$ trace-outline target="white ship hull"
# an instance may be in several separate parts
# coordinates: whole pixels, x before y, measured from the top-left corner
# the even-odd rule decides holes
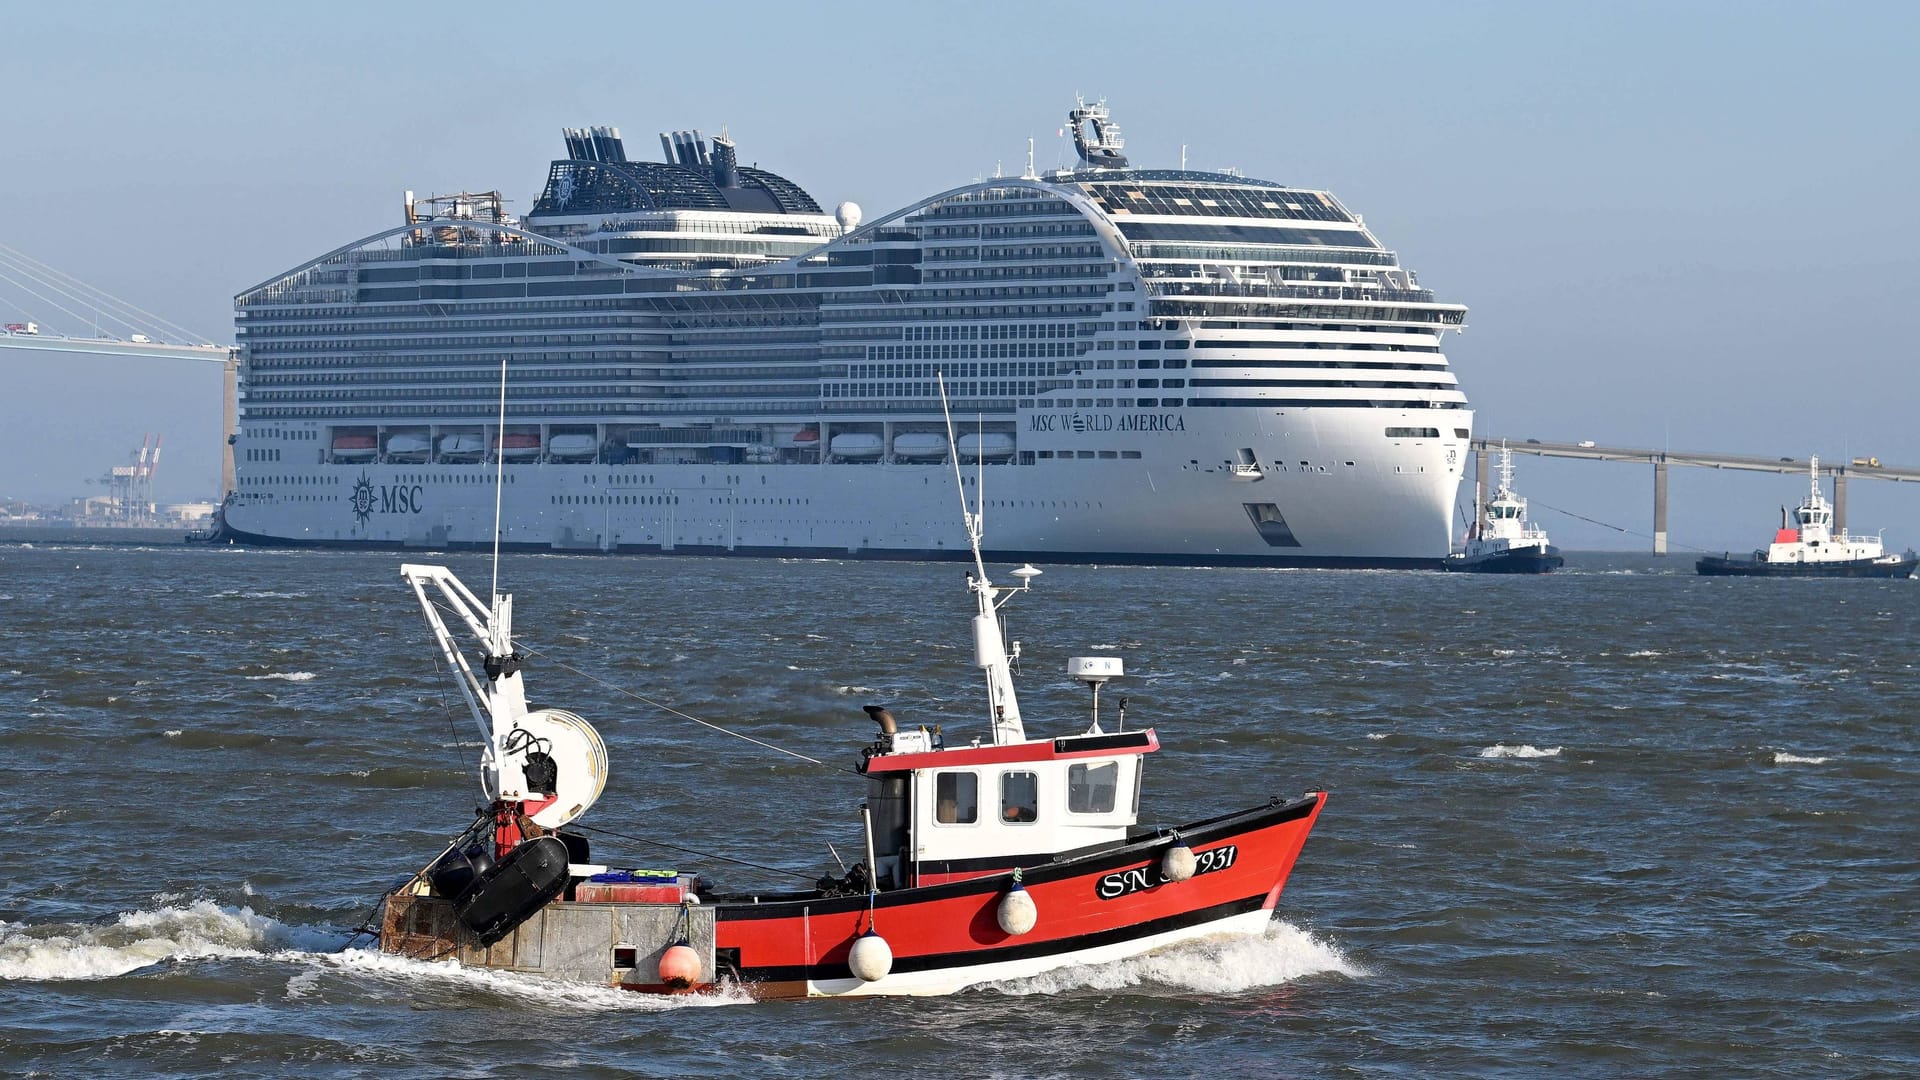
[[[1044,458],[1032,464],[962,465],[966,486],[982,481],[997,554],[1038,560],[1202,564],[1432,566],[1446,557],[1466,438],[1391,442],[1381,426],[1405,421],[1406,414],[1376,408],[1302,411],[1235,410],[1228,423],[1218,410],[1157,413],[1172,430],[1117,437],[1092,431],[1022,438],[1021,450],[1139,448],[1139,459]],[[502,502],[503,544],[578,551],[649,551],[739,555],[936,558],[964,553],[951,463],[721,464],[524,464],[507,462]],[[286,463],[314,444],[296,435],[272,469],[274,496],[238,498],[227,507],[226,524],[242,541],[332,546],[466,547],[492,544],[493,464]],[[1230,467],[1240,447],[1255,449],[1255,471]],[[1447,421],[1469,426],[1472,414],[1454,410]],[[1278,518],[1284,529],[1258,527],[1256,517]]]

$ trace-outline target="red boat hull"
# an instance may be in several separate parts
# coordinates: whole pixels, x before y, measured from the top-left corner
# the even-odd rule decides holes
[[[880,893],[872,901],[872,923],[892,949],[893,963],[887,977],[869,984],[854,977],[847,962],[853,941],[868,925],[869,897],[761,897],[758,902],[718,899],[714,943],[722,972],[734,974],[760,997],[856,994],[939,994],[973,983],[1134,955],[1180,940],[1263,927],[1326,798],[1322,792],[1303,797],[1184,826],[1177,831],[1195,853],[1197,872],[1187,881],[1163,881],[1158,867],[1172,841],[1170,833],[1156,833],[1120,846],[1022,867],[1023,883],[1038,908],[1038,922],[1030,932],[1014,937],[1001,929],[996,913],[1012,877],[1006,873]]]

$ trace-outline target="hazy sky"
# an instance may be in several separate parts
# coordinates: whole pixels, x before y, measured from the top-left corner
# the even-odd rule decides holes
[[[1468,329],[1445,344],[1487,434],[1775,455],[1867,456],[1920,466],[1913,369],[1920,241],[1920,4],[1183,4],[1163,3],[781,4],[9,4],[0,85],[0,241],[218,341],[232,340],[232,295],[317,255],[400,222],[402,192],[503,189],[517,213],[530,207],[567,125],[616,124],[637,156],[656,156],[660,129],[729,126],[743,157],[795,179],[826,205],[852,198],[872,216],[1021,161],[1032,135],[1042,169],[1069,162],[1072,149],[1054,136],[1076,92],[1107,97],[1137,165],[1215,167],[1333,191],[1444,298],[1469,304]],[[53,501],[78,494],[155,430],[167,438],[157,492],[163,500],[213,497],[218,484],[219,382],[217,366],[1,351],[0,495]],[[1675,545],[1747,549],[1768,538],[1778,506],[1805,490],[1797,478],[1676,469],[1670,524]],[[1522,460],[1519,487],[1534,500],[1644,532],[1650,528],[1651,467]],[[1920,485],[1853,484],[1850,524],[1920,546]],[[1644,540],[1537,511],[1563,547],[1643,547]]]

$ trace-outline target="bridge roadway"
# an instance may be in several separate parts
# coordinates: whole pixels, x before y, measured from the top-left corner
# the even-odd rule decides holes
[[[59,352],[160,359],[180,359],[223,364],[222,498],[236,489],[233,443],[237,430],[237,377],[240,351],[234,346],[208,344],[178,345],[159,342],[132,342],[109,338],[80,338],[43,334],[23,334],[0,331],[0,349],[11,348],[39,352]]]
[[[1655,471],[1653,548],[1655,555],[1668,553],[1667,508],[1668,469],[1672,465],[1807,475],[1813,466],[1811,460],[1788,457],[1770,458],[1687,451],[1620,447],[1484,437],[1472,440],[1471,446],[1477,455],[1476,476],[1481,490],[1488,490],[1490,452],[1504,448],[1516,453],[1547,457],[1651,463]],[[1818,472],[1833,479],[1834,529],[1840,533],[1846,530],[1847,484],[1850,477],[1920,483],[1920,469],[1863,463],[1866,458],[1821,465]]]

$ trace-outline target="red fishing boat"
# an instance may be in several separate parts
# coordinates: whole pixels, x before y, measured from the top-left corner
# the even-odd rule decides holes
[[[1006,647],[998,612],[1041,571],[1022,566],[1014,588],[993,585],[980,558],[979,517],[962,509],[974,552],[972,633],[976,665],[985,673],[985,729],[979,738],[950,746],[938,730],[901,724],[882,706],[865,707],[879,731],[861,751],[865,859],[801,893],[740,895],[710,889],[704,873],[626,868],[591,850],[577,820],[601,794],[607,776],[607,750],[589,724],[569,712],[526,707],[508,595],[484,603],[443,566],[403,566],[482,734],[486,810],[437,857],[384,899],[379,942],[384,951],[652,992],[686,991],[732,981],[758,997],[939,994],[1070,965],[1113,961],[1203,937],[1262,934],[1326,796],[1315,791],[1167,828],[1138,823],[1144,759],[1161,748],[1155,729],[1126,729],[1124,697],[1111,731],[1100,721],[1099,688],[1124,670],[1117,657],[1075,657],[1067,674],[1092,688],[1092,715],[1060,736],[1029,737],[1010,674],[1020,646]],[[469,630],[482,656],[476,671],[440,614],[444,608]]]

